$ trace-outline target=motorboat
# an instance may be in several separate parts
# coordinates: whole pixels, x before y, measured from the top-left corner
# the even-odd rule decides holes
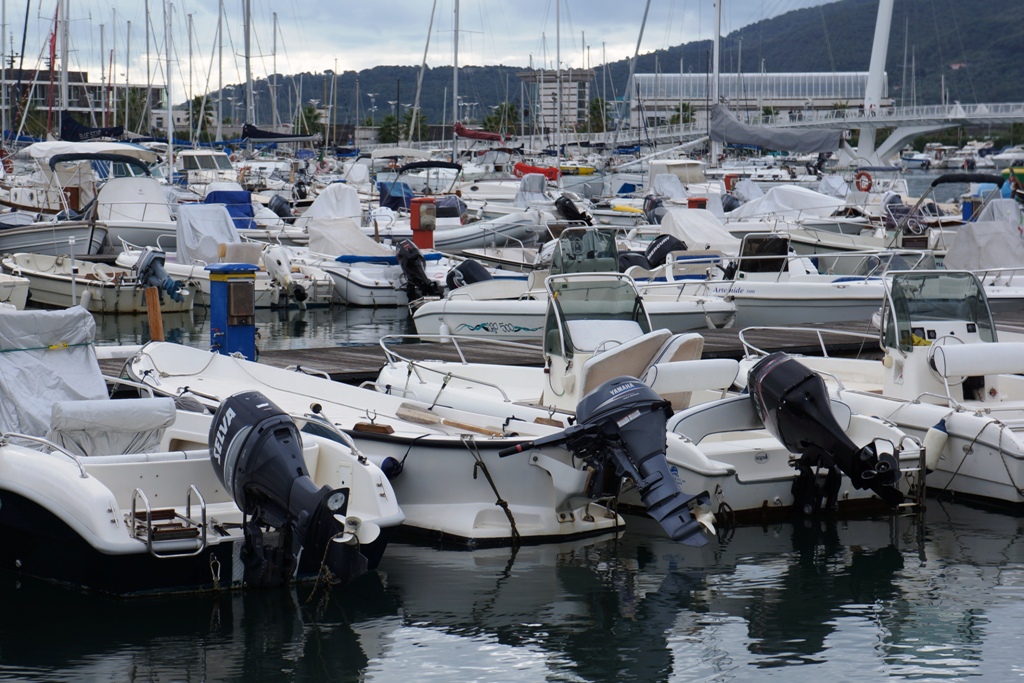
[[[21,311],[0,315],[2,431],[0,442],[0,497],[3,501],[1,564],[6,570],[86,590],[125,595],[276,586],[302,580],[346,582],[377,566],[392,531],[404,519],[391,486],[379,468],[349,446],[300,430],[316,416],[290,416],[256,391],[232,394],[216,415],[195,404],[178,408],[172,398],[158,397],[128,380],[104,379],[95,356],[93,316],[80,306],[58,311]],[[108,381],[118,388],[117,398],[110,398]]]
[[[159,291],[160,309],[167,312],[191,311],[195,300],[195,288],[170,276],[164,268],[165,253],[150,247],[139,252],[138,259],[130,266],[111,265],[100,261],[87,261],[61,256],[27,253],[16,253],[3,256],[0,263],[5,273],[29,279],[29,300],[36,305],[55,307],[67,307],[79,304],[93,313],[116,313],[121,314],[144,313],[149,310],[145,291],[152,287]]]
[[[343,432],[365,456],[388,472],[405,516],[404,528],[414,537],[461,545],[477,546],[537,543],[606,533],[624,524],[608,503],[618,495],[623,475],[646,482],[643,499],[673,539],[698,545],[706,542],[700,521],[706,495],[683,495],[670,477],[658,439],[666,416],[660,407],[660,397],[608,382],[581,401],[576,428],[568,430],[549,421],[504,423],[492,416],[443,407],[335,382],[302,369],[282,369],[168,343],[150,342],[126,366],[126,373],[165,396],[190,396],[212,408],[242,389],[255,388],[286,411],[315,411],[333,426],[319,431],[329,436]],[[633,416],[618,426],[624,415]]]
[[[932,271],[891,272],[886,278],[886,295],[878,321],[878,336],[850,335],[868,348],[874,342],[884,355],[880,360],[837,358],[825,354],[801,356],[800,361],[830,379],[833,395],[858,411],[876,415],[924,442],[927,449],[927,485],[930,490],[1012,505],[1024,504],[1024,444],[1019,425],[1024,423],[1024,365],[1024,343],[1002,340],[996,329],[984,285],[975,274],[964,271],[938,270]],[[743,334],[751,363],[765,355],[757,350],[756,330],[744,330]]]
[[[173,279],[190,283],[197,289],[196,304],[210,305],[210,273],[206,266],[218,263],[234,263],[256,265],[254,298],[256,308],[328,306],[334,301],[334,282],[328,274],[316,267],[292,262],[288,251],[284,246],[241,240],[226,207],[216,204],[192,204],[180,206],[176,229],[176,251],[166,254],[164,268]],[[136,245],[123,243],[121,252],[116,256],[116,263],[123,267],[135,267],[146,251]]]
[[[571,425],[581,398],[611,378],[625,376],[652,389],[675,414],[667,421],[667,459],[673,476],[685,492],[712,491],[715,512],[750,519],[791,513],[814,514],[822,510],[884,508],[902,503],[904,495],[920,490],[920,480],[900,473],[920,471],[920,443],[880,419],[852,412],[846,404],[830,402],[823,384],[805,368],[788,365],[782,378],[754,382],[744,394],[735,395],[738,364],[732,359],[700,359],[704,341],[700,334],[673,334],[665,329],[651,329],[644,299],[640,299],[628,278],[609,273],[550,276],[541,359],[536,367],[467,362],[460,348],[460,362],[413,360],[405,355],[403,345],[382,341],[388,360],[373,384],[379,392],[424,401],[434,406],[485,413],[503,424],[540,421]],[[890,473],[874,482],[854,452]],[[794,407],[813,394],[816,410],[801,412]],[[795,409],[801,417],[777,421],[773,416]],[[623,503],[634,506],[639,500],[627,491]],[[768,385],[775,386],[775,399],[766,398]],[[820,447],[835,455],[822,458]],[[800,392],[790,396],[785,393],[796,386]],[[770,409],[757,402],[774,401]],[[446,340],[458,344],[456,335]]]
[[[550,291],[544,283],[547,276],[571,273],[616,273],[618,269],[617,230],[601,228],[570,228],[562,232],[555,245],[550,270],[533,270],[525,282],[512,280],[487,280],[476,282],[452,291],[445,298],[423,302],[413,313],[413,319],[418,335],[443,335],[448,333],[510,340],[541,339]],[[711,294],[687,294],[673,292],[666,296],[654,296],[648,304],[648,311],[656,326],[668,328],[675,332],[724,327],[732,323],[735,316],[735,305]],[[615,302],[616,306],[632,306],[636,294],[629,285],[631,294],[629,300]]]

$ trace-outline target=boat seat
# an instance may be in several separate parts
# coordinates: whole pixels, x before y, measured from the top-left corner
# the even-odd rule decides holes
[[[234,243],[222,243],[218,245],[218,253],[221,263],[237,263],[255,265],[260,265],[264,245],[253,242],[236,242]]]
[[[662,346],[671,335],[670,330],[663,329],[633,338],[605,351],[593,356],[584,363],[581,372],[581,381],[580,396],[584,396],[605,382],[620,376],[638,377],[643,374],[653,356]],[[602,321],[606,324],[613,321]]]
[[[967,376],[979,376],[1024,373],[1024,342],[995,342],[997,343],[947,344],[933,346],[932,363],[939,375],[944,378]]]
[[[159,446],[165,429],[175,422],[176,412],[173,399],[162,397],[118,400],[105,399],[62,401],[54,403],[51,410],[50,427],[47,439],[73,454],[84,456],[155,452]]]
[[[643,335],[642,327],[636,322],[631,320],[614,320],[586,319],[584,320],[572,320],[567,322],[568,333],[574,349],[581,351],[597,351],[602,344],[609,342],[621,344]]]
[[[674,412],[689,408],[693,391],[702,390],[726,392],[732,385],[739,371],[739,363],[734,359],[706,359],[702,360],[688,360],[654,364],[639,378],[670,403]]]
[[[705,339],[699,333],[677,333],[667,339],[655,353],[641,375],[637,375],[642,379],[650,375],[653,382],[652,368],[659,364],[698,360],[701,358]],[[658,393],[671,402],[674,411],[681,410],[689,406],[692,392],[671,389],[665,387]],[[735,371],[730,381],[735,378]],[[708,388],[700,386],[694,388]]]

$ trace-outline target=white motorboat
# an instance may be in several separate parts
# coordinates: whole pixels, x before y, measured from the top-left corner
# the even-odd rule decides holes
[[[310,579],[347,581],[377,566],[392,531],[404,518],[388,481],[379,468],[346,445],[298,430],[300,425],[319,419],[313,416],[291,418],[256,391],[230,397],[219,414],[177,408],[172,398],[110,398],[93,348],[94,318],[79,306],[60,311],[26,311],[0,315],[2,422],[0,445],[0,495],[2,499],[0,564],[14,572],[79,588],[123,595],[272,586]],[[126,392],[139,391],[125,380],[110,380]]]
[[[311,306],[330,306],[334,299],[334,282],[328,274],[314,266],[292,263],[287,249],[283,246],[241,241],[226,207],[215,204],[193,204],[180,206],[177,224],[177,251],[166,255],[165,269],[172,278],[191,284],[197,291],[196,304],[209,306],[210,276],[207,265],[219,263],[236,263],[257,265],[254,282],[255,307],[259,308],[296,306],[300,308]],[[134,267],[146,251],[124,242],[116,263],[125,267]]]
[[[860,509],[896,504],[920,482],[910,476],[901,482],[896,470],[919,470],[921,445],[887,423],[839,404],[816,412],[814,424],[804,424],[801,417],[775,425],[765,424],[765,412],[750,400],[763,386],[758,382],[747,395],[728,397],[739,366],[731,359],[700,360],[704,339],[697,334],[672,334],[663,328],[652,331],[643,300],[638,300],[629,278],[613,274],[577,274],[550,277],[543,350],[537,368],[480,363],[411,360],[403,355],[403,347],[382,342],[389,359],[374,383],[378,391],[429,402],[434,406],[485,413],[506,425],[539,420],[569,425],[589,394],[608,381],[634,382],[648,386],[678,413],[667,421],[667,458],[672,474],[685,492],[712,491],[717,512],[749,517],[789,513],[794,507],[806,515],[824,508]],[[883,462],[894,474],[870,484],[854,454],[861,452],[874,463]],[[786,371],[802,391],[823,390],[804,368]],[[815,400],[828,406],[828,396],[820,391]],[[798,440],[823,444],[817,451]],[[626,504],[637,504],[636,496],[626,494]],[[822,458],[821,447],[837,456]],[[799,404],[798,395],[785,399]]]
[[[549,292],[542,283],[548,274],[583,273],[616,273],[618,266],[617,230],[590,228],[585,229],[567,229],[558,240],[554,252],[550,271],[532,271],[525,282],[519,281],[491,280],[474,283],[452,291],[443,299],[427,301],[414,311],[413,319],[417,332],[422,335],[458,334],[510,340],[541,339]],[[677,291],[666,295],[656,294],[648,304],[648,311],[656,327],[666,327],[675,332],[724,327],[730,324],[735,316],[735,304],[709,294],[684,294]],[[633,297],[626,301],[607,302],[615,306],[633,307]]]
[[[618,494],[622,474],[665,482],[645,488],[644,501],[653,505],[672,539],[695,544],[705,543],[694,515],[707,496],[684,496],[670,477],[657,444],[625,447],[632,454],[637,447],[646,455],[629,462],[600,435],[603,428],[610,438],[644,438],[633,431],[648,423],[641,416],[662,424],[666,416],[660,411],[651,412],[649,401],[628,390],[594,397],[608,409],[595,413],[587,431],[574,430],[567,450],[556,445],[567,438],[561,428],[546,421],[503,424],[492,416],[445,408],[334,382],[327,379],[166,343],[148,343],[126,366],[127,372],[165,396],[190,395],[212,407],[243,388],[254,387],[287,411],[308,411],[311,401],[329,423],[348,434],[360,451],[389,473],[410,534],[465,545],[500,545],[552,541],[607,532],[624,523],[606,504]],[[624,433],[614,425],[622,416],[620,408],[638,419]],[[501,457],[502,452],[530,451],[515,457]]]
[[[1017,505],[1024,503],[1024,441],[1020,429],[1024,416],[1024,343],[999,340],[984,287],[974,273],[942,270],[892,273],[886,279],[887,288],[878,337],[864,339],[865,346],[875,341],[885,355],[880,361],[811,356],[801,357],[802,363],[821,372],[834,383],[833,394],[856,410],[881,417],[923,441],[928,449],[928,489]],[[752,329],[743,332],[750,352],[756,352]]]
[[[28,278],[4,272],[0,274],[0,302],[6,309],[24,310],[29,296],[30,282]]]
[[[69,257],[27,253],[9,254],[0,259],[4,272],[29,279],[29,299],[33,304],[55,307],[69,307],[80,303],[93,313],[146,313],[148,309],[145,290],[153,286],[160,291],[160,307],[162,311],[171,312],[191,311],[195,300],[193,287],[170,276],[163,268],[165,257],[164,253],[150,247],[139,252],[139,257],[132,266],[126,267],[95,261],[76,260]]]

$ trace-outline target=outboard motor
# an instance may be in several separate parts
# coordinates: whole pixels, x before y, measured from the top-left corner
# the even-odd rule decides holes
[[[648,270],[651,266],[646,257],[643,253],[634,251],[619,252],[617,257],[618,261],[618,272],[625,273],[628,268],[632,266],[639,266]]]
[[[732,194],[727,194],[721,195],[723,212],[728,213],[738,208],[742,205],[742,201]]]
[[[690,496],[683,493],[669,469],[666,459],[666,421],[672,413],[671,404],[638,379],[623,376],[607,381],[582,398],[576,409],[577,423],[561,432],[500,451],[501,457],[539,446],[564,443],[569,450],[586,461],[596,471],[588,486],[587,494],[596,499],[618,495],[623,475],[632,478],[649,513],[676,542],[699,547],[708,543],[702,529],[713,529],[710,520],[710,499],[707,491]]]
[[[664,206],[664,198],[653,195],[647,195],[644,200],[643,208],[644,216],[649,223],[655,225],[660,225],[664,217],[667,213],[667,209]]]
[[[446,285],[450,291],[474,283],[493,279],[492,275],[485,267],[475,260],[468,259],[458,264],[449,271],[446,277]]]
[[[371,543],[381,530],[374,524],[346,517],[350,492],[348,488],[317,487],[308,475],[303,457],[301,435],[291,418],[257,390],[232,395],[216,410],[209,435],[210,457],[217,476],[244,514],[245,541],[241,554],[244,567],[244,581],[251,586],[272,586],[290,582],[297,569],[307,575],[326,568],[334,579],[346,582],[366,572],[368,562],[359,550],[359,543]]]
[[[759,416],[769,431],[791,452],[801,456],[795,465],[800,473],[793,487],[796,508],[805,514],[811,514],[819,509],[824,498],[826,509],[834,510],[837,505],[842,472],[846,474],[857,489],[870,489],[887,503],[894,506],[902,502],[904,497],[896,486],[901,477],[898,461],[893,453],[879,453],[874,443],[859,447],[851,441],[836,421],[831,408],[831,402],[824,380],[816,373],[784,353],[776,352],[761,360],[748,374],[748,390]],[[823,491],[816,483],[816,469],[824,466],[827,470]]]
[[[645,251],[645,255],[649,263],[651,268],[657,268],[664,264],[669,253],[673,251],[685,251],[688,247],[683,241],[671,235],[665,234],[661,234],[651,241]]]
[[[588,225],[593,225],[593,220],[591,215],[585,211],[581,211],[571,199],[564,195],[560,195],[554,202],[555,209],[562,218],[568,221],[579,222]]]
[[[440,292],[437,284],[427,276],[425,269],[425,260],[420,251],[410,239],[403,239],[396,247],[396,255],[406,280],[406,290],[409,301],[411,302],[426,296],[440,296]]]
[[[289,218],[293,217],[289,201],[281,195],[276,194],[271,197],[268,206],[268,208],[281,218]]]
[[[301,310],[305,310],[308,295],[304,287],[292,279],[291,264],[287,251],[283,247],[277,246],[272,246],[265,249],[262,260],[267,273],[282,289],[286,299],[285,306],[287,306],[287,297],[294,298]]]
[[[152,247],[146,247],[136,264],[138,275],[138,282],[145,287],[156,287],[161,290],[161,293],[166,292],[175,302],[181,302],[188,293],[183,287],[183,282],[175,280],[168,275],[164,267],[166,259],[166,253]]]

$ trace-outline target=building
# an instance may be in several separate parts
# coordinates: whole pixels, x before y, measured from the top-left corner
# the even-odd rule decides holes
[[[523,122],[527,129],[527,133],[545,133],[559,130],[579,132],[586,132],[589,118],[590,84],[595,80],[595,71],[587,69],[568,69],[560,72],[553,70],[530,70],[516,74],[527,88]]]
[[[719,74],[719,94],[721,101],[742,119],[752,118],[768,112],[799,119],[801,112],[820,109],[857,108],[864,102],[868,72],[808,72],[793,73]],[[683,104],[687,106],[693,117],[692,123],[704,126],[711,103],[711,75],[703,73],[681,74],[635,74],[631,85],[630,126],[667,124]],[[882,107],[893,106],[888,96],[888,80],[883,76]]]

